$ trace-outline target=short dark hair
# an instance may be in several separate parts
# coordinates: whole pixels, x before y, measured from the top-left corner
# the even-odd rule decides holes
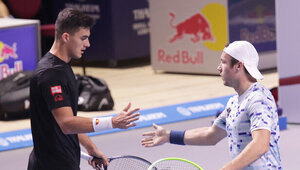
[[[231,56],[230,55],[231,59],[231,67],[232,67],[237,63],[240,61],[236,59]]]
[[[65,8],[59,13],[55,23],[55,38],[58,39],[62,34],[66,32],[70,34],[72,34],[79,30],[80,27],[86,28],[90,28],[94,25],[94,21],[93,18],[86,14],[80,11],[70,8]]]
[[[236,59],[231,56],[230,55],[231,59],[231,68],[237,63],[240,61]],[[248,71],[244,65],[244,67],[245,73],[250,75]]]

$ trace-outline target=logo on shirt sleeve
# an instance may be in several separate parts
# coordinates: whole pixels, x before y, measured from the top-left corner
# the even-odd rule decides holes
[[[56,94],[54,98],[55,102],[62,101],[63,100],[63,96],[59,94],[57,94],[57,96]]]
[[[51,88],[51,92],[53,96],[56,94],[62,93],[62,90],[60,85],[56,86],[52,86]]]

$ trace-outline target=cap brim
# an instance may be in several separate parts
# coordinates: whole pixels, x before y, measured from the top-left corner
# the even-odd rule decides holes
[[[249,73],[253,78],[261,80],[263,79],[263,76],[260,72],[255,66],[255,68],[253,67],[248,67],[246,64],[245,66],[246,68]]]

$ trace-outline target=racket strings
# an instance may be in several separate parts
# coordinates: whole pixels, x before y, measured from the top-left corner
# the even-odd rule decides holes
[[[166,160],[159,162],[156,164],[155,165],[151,170],[199,170],[199,168],[190,163],[182,161],[176,160]]]
[[[142,169],[146,170],[149,166],[149,163],[145,161],[139,159],[129,158],[118,158],[120,159],[115,159],[111,161],[107,169],[110,170],[144,170]]]

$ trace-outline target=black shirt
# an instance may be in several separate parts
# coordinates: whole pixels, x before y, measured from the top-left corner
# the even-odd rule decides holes
[[[34,74],[30,82],[30,98],[31,124],[34,146],[34,154],[36,159],[35,166],[39,169],[60,170],[58,169],[67,170],[75,170],[79,169],[80,159],[80,148],[77,134],[64,134],[57,123],[51,111],[51,110],[69,105],[72,109],[75,117],[77,115],[78,93],[77,83],[73,72],[71,66],[49,52],[39,61],[39,62],[34,72]]]

